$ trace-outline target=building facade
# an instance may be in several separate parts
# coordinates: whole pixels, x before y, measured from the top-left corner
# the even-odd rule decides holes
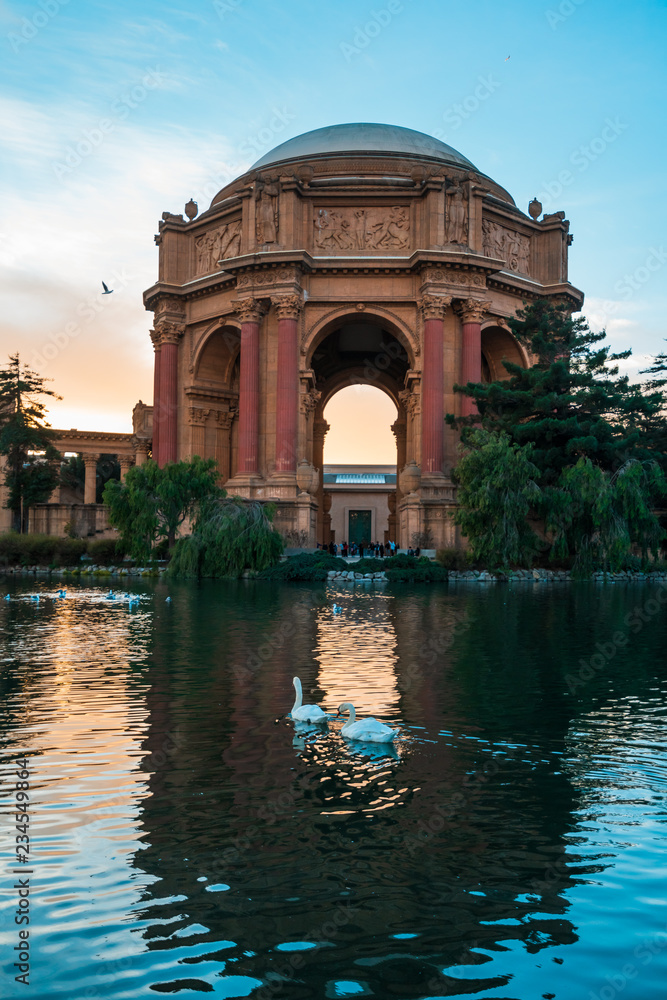
[[[449,473],[456,460],[457,434],[445,424],[445,413],[470,414],[472,402],[452,390],[455,383],[504,377],[503,358],[525,365],[529,360],[506,324],[524,302],[544,295],[579,310],[584,296],[568,282],[569,224],[561,212],[539,218],[542,207],[533,201],[528,215],[518,209],[509,193],[448,145],[414,130],[375,124],[351,124],[319,129],[284,142],[218,193],[202,215],[192,201],[185,208],[186,217],[164,212],[156,240],[159,247],[159,281],[145,293],[145,306],[154,313],[155,372],[152,452],[159,464],[196,455],[216,458],[225,488],[243,497],[273,500],[277,506],[276,524],[290,541],[310,545],[328,540],[330,520],[324,486],[323,449],[328,426],[322,413],[331,396],[349,384],[368,383],[386,392],[397,406],[395,433],[398,472],[393,501],[396,539],[404,547],[419,538],[433,548],[459,543],[450,517],[456,500]]]

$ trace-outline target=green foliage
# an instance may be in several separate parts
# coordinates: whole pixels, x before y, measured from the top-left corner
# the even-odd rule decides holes
[[[504,433],[475,430],[468,435],[468,448],[456,468],[459,506],[453,518],[468,538],[474,558],[489,566],[530,565],[537,548],[538,539],[527,523],[526,517],[540,502],[541,492],[535,480],[539,471],[532,461],[532,446],[519,447]]]
[[[210,499],[202,507],[191,535],[178,541],[173,551],[169,571],[173,576],[190,578],[211,577],[240,577],[245,570],[262,571],[277,563],[282,553],[284,545],[282,537],[274,528],[272,522],[275,509],[273,505],[246,501],[239,497]]]
[[[10,532],[0,536],[0,565],[27,566],[33,565],[44,566],[70,566],[79,564],[81,555],[87,551],[87,542],[82,539],[73,539],[37,534],[21,534]]]
[[[435,558],[438,564],[448,570],[460,571],[470,569],[474,561],[471,553],[458,549],[445,548],[437,550]]]
[[[94,564],[102,566],[108,566],[116,564],[123,560],[125,553],[120,539],[111,538],[88,541],[87,552]]]
[[[53,444],[53,435],[45,419],[46,405],[40,397],[48,396],[60,399],[56,393],[46,387],[46,380],[22,363],[17,352],[9,357],[9,367],[0,370],[0,453],[7,457],[5,478],[8,494],[6,506],[13,512],[13,528],[18,531],[24,530],[27,524],[28,507],[47,501],[58,483],[60,455]]]
[[[431,562],[427,557],[413,557],[403,554],[399,554],[385,562],[383,568],[387,578],[390,582],[413,583],[426,583],[447,581],[449,571],[436,563]]]
[[[651,497],[665,494],[667,484],[656,462],[643,463],[631,459],[614,474],[602,470],[587,458],[581,458],[575,465],[563,471],[557,484],[546,491],[544,499],[547,529],[554,535],[552,551],[555,557],[574,556],[573,571],[581,576],[597,569],[616,571],[633,565],[632,546],[639,548],[644,559],[657,553],[663,533],[656,515],[651,508]]]
[[[129,469],[123,483],[113,479],[108,481],[104,489],[103,500],[109,507],[109,522],[119,530],[124,548],[139,562],[150,558],[160,540],[166,539],[170,548],[174,545],[177,531],[186,518],[196,518],[202,505],[225,496],[224,491],[217,486],[216,462],[195,457],[191,461],[170,462],[160,469],[153,460]]]
[[[467,418],[446,417],[449,423],[460,428],[466,444],[472,424],[480,421],[484,429],[508,434],[512,442],[519,445],[532,444],[531,462],[538,467],[540,479],[545,486],[554,483],[563,469],[576,463],[580,457],[588,457],[603,469],[616,470],[630,457],[650,458],[657,427],[665,422],[662,410],[664,400],[661,390],[646,391],[640,384],[631,384],[627,376],[619,376],[616,361],[627,359],[631,352],[612,353],[603,343],[607,333],[592,333],[584,318],[572,319],[566,308],[543,299],[525,307],[509,324],[514,335],[536,360],[529,368],[504,361],[510,379],[487,383],[469,383],[464,387],[455,387],[475,399],[479,412],[479,417]]]
[[[329,571],[346,571],[354,568],[353,564],[349,566],[344,559],[331,555],[323,549],[313,553],[303,553],[289,557],[261,574],[263,578],[275,580],[315,582],[326,580]]]

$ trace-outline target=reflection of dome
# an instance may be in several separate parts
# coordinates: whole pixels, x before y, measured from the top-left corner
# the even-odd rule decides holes
[[[476,169],[468,159],[451,147],[437,139],[424,133],[408,128],[383,124],[367,123],[351,123],[324,127],[300,135],[286,141],[264,155],[253,165],[252,169],[298,159],[347,154],[377,154],[400,155],[437,161],[465,169]]]

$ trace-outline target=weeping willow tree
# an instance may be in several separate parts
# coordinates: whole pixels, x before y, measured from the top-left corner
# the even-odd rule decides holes
[[[212,501],[204,505],[190,535],[176,542],[169,567],[170,574],[180,577],[191,578],[240,577],[245,570],[261,571],[277,563],[283,550],[283,539],[273,526],[274,505],[247,501],[236,496]]]
[[[613,474],[593,464],[589,458],[581,457],[575,465],[563,470],[555,487],[545,490],[546,527],[553,535],[552,554],[556,557],[574,556],[573,570],[581,576],[597,569],[618,571],[628,564],[634,550],[645,559],[651,554],[656,556],[664,533],[653,506],[665,492],[665,477],[656,462],[627,461]]]

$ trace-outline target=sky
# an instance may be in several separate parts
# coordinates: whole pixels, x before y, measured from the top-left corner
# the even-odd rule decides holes
[[[129,432],[135,401],[152,402],[151,315],[144,310],[141,293],[156,280],[157,252],[153,239],[162,211],[180,213],[191,196],[203,212],[217,191],[270,149],[294,135],[330,124],[366,120],[401,125],[438,136],[506,188],[523,211],[536,195],[547,212],[564,210],[571,223],[570,280],[586,294],[584,313],[595,330],[606,327],[613,349],[633,348],[630,370],[635,372],[665,347],[667,237],[664,206],[664,163],[666,158],[667,0],[645,0],[633,5],[612,0],[466,0],[317,0],[195,0],[187,7],[167,2],[50,0],[22,3],[0,0],[0,360],[16,350],[64,397],[50,408],[53,426]],[[391,461],[393,407],[377,410],[371,389],[360,388],[334,398],[328,406],[327,462]],[[359,459],[359,426],[365,427],[368,457]],[[103,279],[115,293],[101,296]]]

